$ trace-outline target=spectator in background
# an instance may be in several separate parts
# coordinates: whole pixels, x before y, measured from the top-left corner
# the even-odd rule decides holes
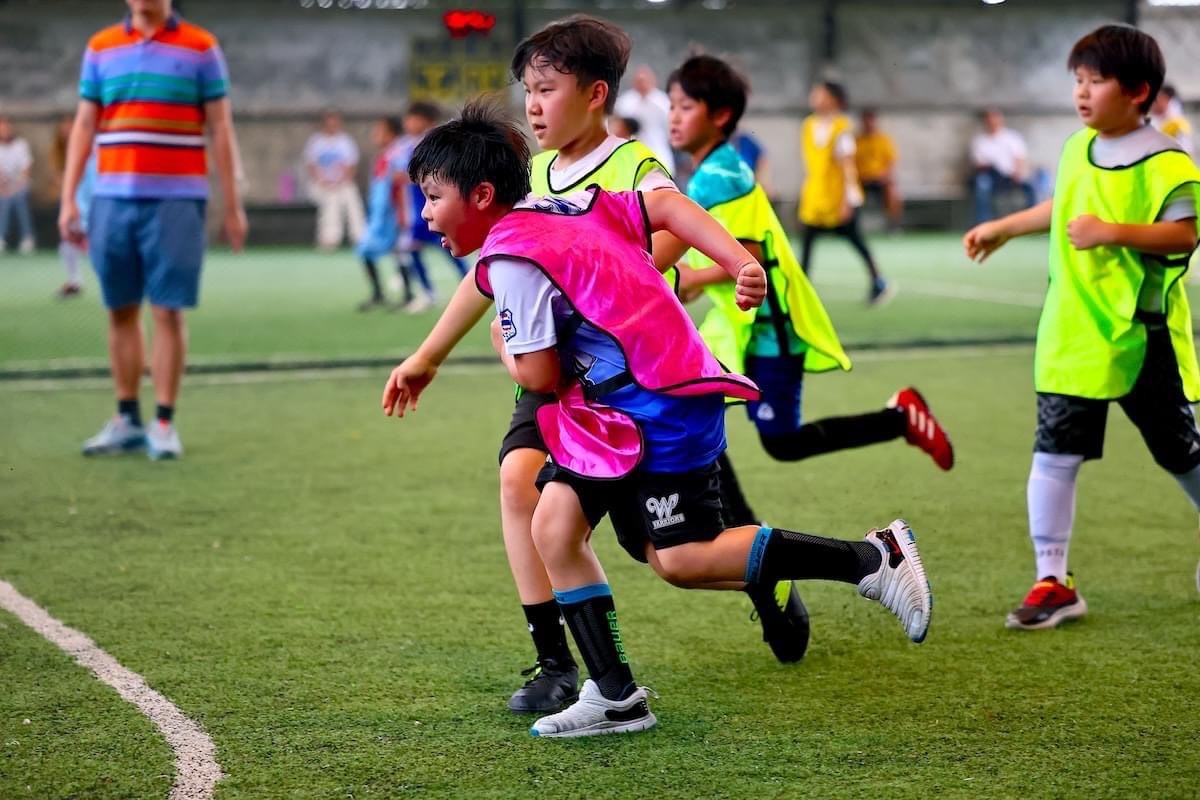
[[[377,150],[368,191],[368,211],[366,233],[356,246],[370,284],[371,296],[357,307],[359,311],[367,311],[387,305],[377,266],[378,260],[386,255],[395,255],[398,262],[398,271],[403,287],[404,295],[402,305],[412,302],[413,298],[407,272],[396,249],[400,238],[407,181],[406,172],[408,155],[400,138],[403,128],[401,119],[389,116],[377,120],[372,131],[372,138]]]
[[[1183,114],[1183,108],[1174,86],[1168,84],[1163,86],[1153,103],[1150,110],[1152,124],[1163,133],[1175,140],[1188,156],[1195,156],[1191,124]]]
[[[8,117],[0,116],[0,254],[7,249],[7,239],[10,218],[15,211],[19,233],[19,252],[23,254],[33,253],[34,248],[33,228],[29,202],[30,176],[33,162],[31,150],[26,140],[17,136]]]
[[[359,158],[358,148],[352,137],[344,131],[340,113],[330,110],[323,113],[320,129],[309,138],[304,151],[304,157],[312,197],[318,207],[316,239],[319,248],[330,251],[343,243],[348,228],[350,242],[358,242],[364,236],[365,218],[363,203],[355,182],[355,173]]]
[[[756,181],[771,200],[775,199],[773,187],[770,181],[769,171],[765,148],[759,140],[749,132],[738,130],[730,140],[730,144],[734,147],[739,156],[751,169],[754,173]]]
[[[833,233],[847,240],[862,258],[870,279],[867,302],[871,306],[881,305],[894,294],[894,288],[881,274],[859,228],[857,215],[863,199],[855,162],[856,143],[852,133],[852,123],[846,115],[847,96],[843,85],[832,81],[822,81],[813,86],[808,100],[813,112],[802,124],[801,135],[806,175],[802,186],[798,214],[803,227],[801,264],[805,272],[811,274],[813,243],[820,234]]]
[[[648,65],[640,65],[633,75],[633,87],[617,96],[614,110],[616,115],[635,119],[638,125],[637,137],[652,150],[660,162],[673,174],[676,168],[673,150],[670,145],[668,118],[671,104],[666,93],[657,87],[656,76]]]
[[[971,149],[971,156],[975,171],[973,182],[976,212],[976,224],[991,220],[995,215],[994,199],[997,193],[1016,188],[1023,192],[1026,209],[1036,204],[1036,189],[1030,178],[1026,144],[1021,135],[1005,126],[1004,116],[998,109],[990,108],[983,111],[982,118],[984,130],[973,138]]]
[[[636,138],[640,130],[640,126],[637,120],[630,117],[610,116],[608,120],[608,130],[610,134],[622,139],[631,140]]]
[[[80,209],[79,239],[75,240],[60,236],[58,252],[64,266],[66,280],[55,294],[60,300],[80,295],[82,289],[82,279],[81,262],[86,256],[87,249],[86,236],[87,223],[96,169],[94,153],[86,163],[76,196],[76,202]],[[74,120],[74,116],[66,115],[61,118],[56,126],[54,139],[51,146],[50,158],[53,171],[52,186],[54,197],[60,196],[66,164],[68,143]]]
[[[67,147],[74,120],[74,116],[68,114],[61,117],[56,125],[55,132],[50,151],[50,160],[52,171],[52,185],[53,195],[56,199],[61,193],[62,180],[65,171]]]
[[[145,450],[152,460],[180,458],[184,450],[173,422],[188,348],[185,311],[197,306],[205,243],[205,218],[209,187],[205,132],[211,138],[216,173],[221,181],[224,230],[233,251],[241,250],[248,229],[237,179],[240,165],[228,93],[228,73],[218,42],[210,33],[174,14],[170,0],[136,0],[124,20],[102,30],[90,38],[83,59],[77,112],[68,144],[58,223],[60,236],[78,243],[83,242],[82,212],[76,196],[94,145],[98,147],[96,179],[85,234],[108,314],[108,345],[117,413],[98,434],[83,443],[85,456]],[[157,403],[154,425],[143,426],[138,393],[146,361],[141,322],[143,302],[149,300],[153,330],[149,365]]]
[[[450,259],[460,278],[464,277],[470,268],[463,259],[454,256],[441,245],[443,235],[430,230],[428,222],[422,216],[425,200],[421,187],[407,179],[407,167],[413,151],[424,137],[441,119],[442,111],[436,104],[425,101],[414,101],[407,108],[402,119],[404,135],[401,146],[404,182],[407,190],[401,210],[403,228],[400,238],[399,250],[407,253],[409,265],[420,286],[403,309],[410,313],[422,313],[436,305],[436,291],[422,254],[426,246],[434,246]]]
[[[895,180],[895,167],[897,160],[897,152],[892,138],[878,128],[877,112],[873,109],[867,108],[862,110],[860,117],[860,127],[856,140],[856,164],[865,195],[875,195],[879,197],[886,214],[888,231],[898,231],[903,210],[902,199]]]

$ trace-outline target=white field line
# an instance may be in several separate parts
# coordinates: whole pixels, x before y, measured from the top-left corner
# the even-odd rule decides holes
[[[923,295],[1039,309],[1043,306],[1044,293],[983,287],[935,281],[900,279],[896,278],[895,283],[898,294],[914,293]],[[819,293],[822,286],[859,289],[863,282],[818,277],[816,284]]]
[[[113,688],[123,699],[137,707],[161,732],[175,754],[175,778],[168,800],[209,800],[213,796],[215,784],[224,776],[215,758],[215,745],[199,725],[187,717],[163,695],[149,687],[141,676],[125,668],[84,634],[63,624],[31,600],[22,595],[8,582],[0,580],[0,606],[14,615],[30,628],[74,658],[76,662],[92,671],[99,680]]]
[[[318,381],[340,381],[345,379],[378,378],[380,393],[386,380],[387,368],[354,367],[289,371],[284,370],[188,376],[185,380],[186,387],[212,387]],[[929,359],[999,357],[1032,351],[1032,343],[923,347],[889,349],[885,348],[857,351],[850,348],[849,355],[854,363],[888,362],[901,360],[912,361]],[[0,392],[33,393],[53,391],[111,390],[111,378],[49,378],[38,379],[0,381]],[[439,374],[477,375],[490,373],[503,374],[503,368],[498,361],[494,364],[448,364],[439,369]],[[146,378],[143,385],[150,386],[150,380]]]

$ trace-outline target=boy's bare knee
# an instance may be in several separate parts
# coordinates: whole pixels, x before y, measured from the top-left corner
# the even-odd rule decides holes
[[[534,545],[543,562],[548,565],[559,564],[570,558],[577,544],[568,537],[563,536],[561,530],[556,530],[554,526],[542,523],[535,518],[531,533]]]
[[[152,316],[156,326],[178,328],[182,327],[183,321],[183,310],[156,306],[151,306]]]

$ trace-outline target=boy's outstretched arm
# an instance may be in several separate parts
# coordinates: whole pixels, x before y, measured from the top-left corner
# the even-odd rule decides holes
[[[1053,206],[1052,199],[1048,199],[1027,209],[1006,216],[999,219],[979,224],[968,231],[963,238],[963,245],[969,259],[982,263],[992,253],[1013,237],[1049,231]]]
[[[475,271],[473,267],[463,279],[433,328],[414,354],[393,370],[385,386],[382,399],[383,410],[386,415],[403,417],[409,407],[416,411],[419,396],[434,378],[438,368],[456,345],[486,313],[491,304],[490,300],[479,293],[475,284]]]
[[[724,227],[693,201],[681,194],[673,192],[652,192],[642,195],[652,230],[666,230],[685,243],[705,254],[735,280],[737,305],[744,310],[761,305],[766,295],[766,272],[745,248],[726,231]]]
[[[1188,254],[1197,246],[1196,219],[1157,222],[1149,224],[1127,224],[1106,222],[1093,215],[1080,215],[1069,222],[1067,226],[1068,238],[1076,249],[1085,250],[1100,246],[1123,247],[1149,254],[1167,256]]]

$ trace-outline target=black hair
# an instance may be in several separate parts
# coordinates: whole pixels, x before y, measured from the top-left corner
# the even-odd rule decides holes
[[[847,92],[843,84],[830,80],[824,80],[819,83],[834,99],[843,111],[847,108],[849,101]]]
[[[394,136],[400,135],[403,129],[401,119],[393,115],[387,115],[379,119],[378,122],[386,127],[387,130]]]
[[[1096,29],[1076,42],[1068,57],[1067,68],[1072,71],[1080,67],[1091,69],[1105,77],[1115,79],[1127,93],[1136,93],[1145,85],[1149,89],[1146,99],[1139,107],[1139,112],[1146,114],[1163,84],[1165,73],[1165,60],[1157,43],[1153,37],[1131,26],[1122,24],[1109,24]]]
[[[1174,85],[1170,84],[1164,84],[1161,89],[1161,93],[1170,99],[1174,99],[1178,97],[1178,92]]]
[[[668,87],[677,84],[687,96],[706,104],[709,114],[722,110],[727,110],[731,113],[729,119],[722,127],[722,132],[727,137],[731,136],[744,113],[749,92],[749,85],[747,80],[722,59],[709,55],[697,55],[688,59],[668,77]]]
[[[620,118],[631,138],[635,137],[640,133],[641,127],[640,123],[636,118],[630,117],[622,117]]]
[[[493,184],[497,203],[514,206],[530,192],[530,148],[519,127],[500,107],[497,101],[482,98],[466,103],[459,117],[432,129],[416,147],[409,162],[408,173],[411,181],[419,185],[426,177],[454,185],[465,199],[474,188],[485,182]]]
[[[443,114],[441,108],[433,102],[417,100],[410,103],[407,107],[404,113],[405,116],[417,116],[430,122],[435,123],[443,118]]]
[[[562,74],[574,76],[581,88],[595,81],[603,81],[608,89],[605,111],[611,113],[615,105],[618,88],[627,66],[632,47],[631,39],[623,30],[609,22],[587,15],[574,15],[562,20],[552,22],[517,45],[510,66],[512,77],[518,82],[522,81],[525,69],[530,66],[537,68],[548,66]]]

